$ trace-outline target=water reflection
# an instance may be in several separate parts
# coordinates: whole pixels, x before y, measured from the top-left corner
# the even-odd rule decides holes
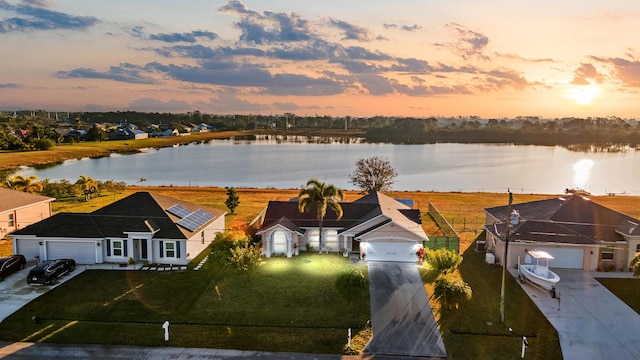
[[[574,182],[575,186],[579,189],[584,189],[586,184],[589,179],[591,170],[594,164],[594,162],[590,159],[583,159],[573,164],[574,174]]]

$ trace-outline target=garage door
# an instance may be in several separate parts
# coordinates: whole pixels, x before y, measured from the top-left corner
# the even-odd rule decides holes
[[[382,241],[378,242],[366,242],[366,260],[373,261],[384,261],[407,262],[416,262],[417,260],[415,245],[416,247],[416,242],[399,242]]]
[[[549,261],[549,267],[554,268],[583,269],[583,257],[584,251],[581,249],[553,248],[535,248],[541,250],[545,251],[555,258]]]
[[[39,256],[39,246],[38,241],[34,240],[16,239],[15,243],[15,247],[16,254],[24,255],[27,261],[30,261],[34,260],[36,256]]]
[[[71,258],[80,264],[96,264],[96,245],[92,242],[63,242],[51,241],[47,243],[47,259]]]

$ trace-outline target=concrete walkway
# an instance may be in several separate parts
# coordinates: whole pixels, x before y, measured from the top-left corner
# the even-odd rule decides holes
[[[602,359],[633,360],[640,358],[640,342],[637,337],[640,332],[640,315],[629,307],[593,278],[592,274],[580,270],[560,269],[553,269],[561,278],[556,288],[559,299],[551,298],[549,293],[534,287],[527,283],[521,284],[522,287],[558,332],[559,338],[564,360]],[[517,276],[517,270],[509,269],[513,276]]]
[[[436,324],[416,263],[382,262],[373,262],[369,261],[368,266],[370,285],[371,305],[373,336],[365,348],[364,353],[379,355],[417,356],[436,358],[446,358],[446,351],[438,328]]]

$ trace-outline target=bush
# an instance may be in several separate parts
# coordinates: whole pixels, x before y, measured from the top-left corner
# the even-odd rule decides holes
[[[36,139],[33,143],[34,148],[37,150],[49,150],[55,147],[55,143],[53,140],[49,139]]]
[[[439,301],[441,307],[449,309],[456,308],[462,303],[466,302],[472,298],[472,291],[469,285],[465,282],[461,280],[452,280],[447,277],[441,277],[436,280],[433,295],[434,298]]]
[[[335,281],[335,287],[340,296],[350,304],[360,296],[365,296],[369,290],[369,282],[367,277],[360,271],[356,269],[351,269],[340,274]]]
[[[426,253],[426,257],[427,261],[433,270],[435,270],[445,274],[451,273],[456,270],[463,260],[463,257],[456,252],[445,249],[440,249],[433,251],[429,249]]]

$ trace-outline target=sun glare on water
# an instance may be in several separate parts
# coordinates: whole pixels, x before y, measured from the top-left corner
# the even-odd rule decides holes
[[[585,186],[590,176],[590,171],[594,164],[593,160],[587,159],[583,159],[573,164],[574,174],[574,182],[575,186],[579,189],[584,189]]]

